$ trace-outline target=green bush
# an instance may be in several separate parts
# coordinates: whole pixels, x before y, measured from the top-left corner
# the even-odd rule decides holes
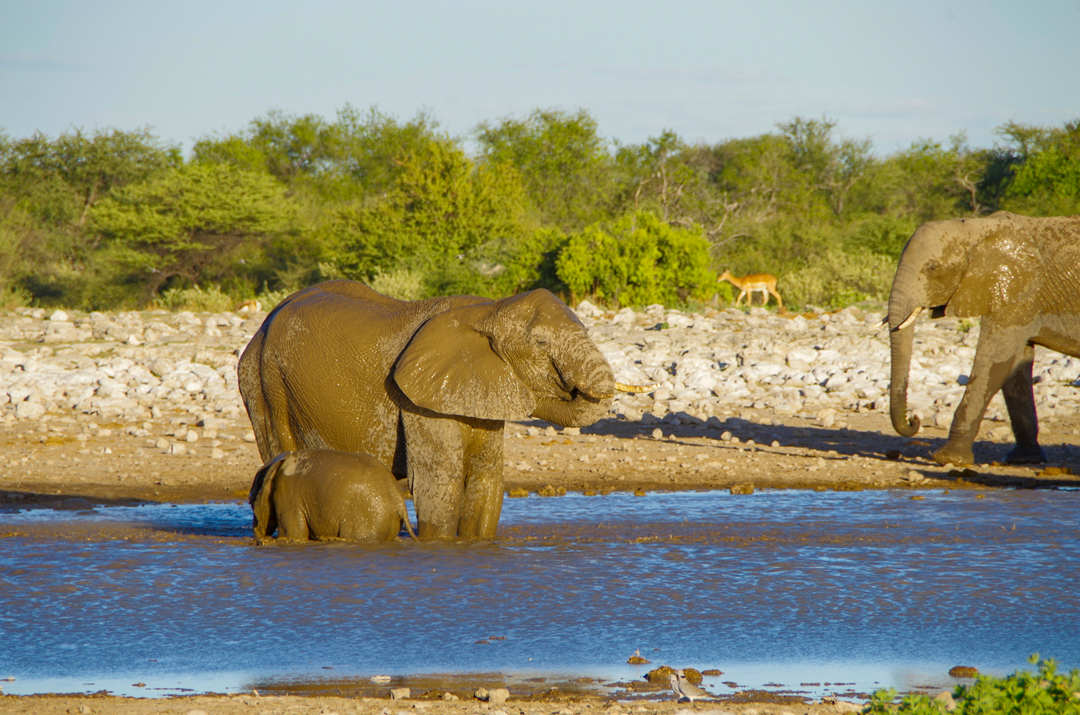
[[[370,282],[370,287],[380,293],[402,300],[416,300],[424,297],[425,289],[424,275],[418,271],[409,269],[398,269],[385,272],[380,272],[375,275]]]
[[[216,286],[204,288],[196,286],[191,288],[181,288],[167,289],[160,294],[156,302],[163,308],[174,311],[185,310],[204,312],[222,312],[231,310],[237,301],[223,292]]]
[[[556,274],[569,290],[573,301],[588,296],[600,301],[625,306],[642,306],[655,303],[667,305],[685,305],[689,299],[706,300],[714,293],[715,279],[710,269],[709,244],[699,228],[689,229],[671,226],[649,211],[638,211],[609,222],[596,223],[569,238],[556,259]]]
[[[1074,669],[1067,674],[1058,674],[1055,660],[1040,660],[1036,653],[1028,661],[1038,666],[1038,672],[1022,670],[1002,678],[979,675],[972,685],[958,685],[952,693],[956,706],[951,712],[961,715],[1026,715],[1047,714],[1080,715],[1080,670]],[[895,689],[876,691],[863,711],[865,715],[898,713],[913,715],[945,715],[950,712],[942,702],[921,694],[909,694],[897,703]]]
[[[846,252],[836,247],[830,246],[822,251],[816,260],[784,276],[779,285],[778,289],[792,307],[812,305],[835,309],[867,300],[883,301],[887,299],[895,271],[895,259],[867,251]]]
[[[275,290],[264,290],[258,293],[256,298],[264,311],[270,311],[282,301],[295,291],[284,289],[277,289]]]

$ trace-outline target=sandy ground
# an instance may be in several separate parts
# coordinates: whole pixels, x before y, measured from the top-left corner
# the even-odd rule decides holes
[[[754,490],[780,488],[831,490],[895,488],[932,489],[1080,486],[1080,448],[1075,446],[1080,418],[1055,418],[1042,423],[1041,440],[1052,462],[1036,468],[998,465],[1011,445],[983,441],[976,444],[977,467],[961,471],[934,464],[927,455],[944,440],[944,429],[929,427],[913,441],[895,436],[884,412],[848,413],[827,427],[801,418],[749,411],[717,416],[705,424],[636,423],[612,419],[578,431],[553,429],[539,423],[510,425],[506,440],[506,488],[510,497],[528,492],[557,495],[561,490],[593,492],[704,489]],[[212,430],[185,423],[183,416],[166,414],[134,435],[126,425],[101,423],[87,430],[86,421],[52,414],[39,421],[10,421],[0,424],[0,510],[40,505],[71,509],[94,503],[122,503],[134,500],[189,502],[244,500],[259,461],[246,420]],[[545,682],[534,689],[511,689],[511,700],[498,706],[476,700],[461,682],[413,688],[414,699],[396,701],[323,691],[284,695],[253,694],[146,699],[94,695],[0,696],[0,712],[39,713],[386,713],[408,712],[457,713],[599,713],[672,712],[691,707],[658,692],[649,700],[619,699],[583,694]],[[743,693],[748,702],[697,703],[694,710],[745,713],[824,713],[851,711],[846,703],[777,702],[768,693]],[[182,453],[162,451],[161,438],[184,436]],[[459,691],[460,701],[441,700],[441,693]]]

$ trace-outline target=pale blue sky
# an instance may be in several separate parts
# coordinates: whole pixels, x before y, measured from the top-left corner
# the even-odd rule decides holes
[[[161,138],[189,149],[197,137],[238,130],[272,109],[331,118],[347,103],[363,110],[373,106],[404,121],[425,110],[449,133],[466,138],[479,122],[526,116],[533,108],[585,109],[597,120],[602,137],[635,144],[670,128],[687,141],[711,143],[768,132],[794,116],[834,119],[840,136],[871,140],[877,153],[888,154],[925,137],[943,142],[962,130],[975,148],[995,145],[994,128],[1008,121],[1055,127],[1080,117],[1080,0],[860,0],[672,0],[551,0],[527,3],[504,0],[337,2],[318,0],[115,1],[0,0],[0,131],[19,138],[40,130],[52,137],[69,129],[149,128]]]

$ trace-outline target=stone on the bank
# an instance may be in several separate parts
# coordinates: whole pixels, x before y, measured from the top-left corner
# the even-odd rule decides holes
[[[584,300],[577,306],[578,315],[620,382],[655,386],[650,393],[616,395],[610,414],[641,425],[696,425],[714,415],[733,414],[746,407],[789,415],[816,416],[819,425],[834,429],[844,423],[843,412],[885,409],[889,382],[888,331],[867,328],[880,314],[849,308],[831,315],[820,313],[790,318],[756,307],[748,313],[730,308],[693,313],[652,305],[639,312],[625,307],[614,314]],[[159,311],[103,313],[20,308],[0,324],[0,419],[36,419],[53,411],[95,415],[127,424],[180,412],[218,419],[217,430],[247,423],[235,376],[238,356],[259,325],[261,316],[244,317],[229,313],[194,314]],[[928,416],[925,422],[947,427],[965,388],[957,376],[969,374],[979,327],[964,332],[956,320],[946,319],[919,328],[909,377],[908,410]],[[1037,348],[1036,368],[1041,379],[1040,414],[1072,414],[1080,410],[1080,391],[1066,387],[1080,383],[1080,359]],[[987,415],[993,439],[1009,441],[1003,408],[994,404]],[[526,434],[556,434],[529,425]]]
[[[15,413],[17,418],[22,419],[37,419],[44,415],[46,411],[44,406],[37,402],[31,401],[21,401],[16,404]]]
[[[575,309],[575,311],[579,317],[584,318],[593,319],[602,316],[603,312],[596,306],[588,300],[582,300]]]

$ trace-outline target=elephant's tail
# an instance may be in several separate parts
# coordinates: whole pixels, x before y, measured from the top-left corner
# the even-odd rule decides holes
[[[415,541],[417,540],[417,536],[413,529],[408,513],[407,508],[406,510],[403,505],[401,516],[401,519],[405,526],[406,530],[411,538]]]

